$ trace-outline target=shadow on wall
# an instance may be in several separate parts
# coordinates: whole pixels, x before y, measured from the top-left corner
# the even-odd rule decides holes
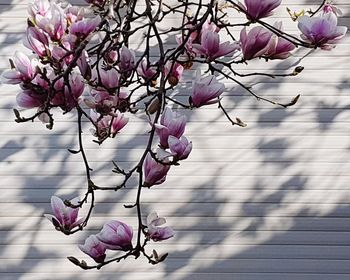
[[[235,87],[228,92],[227,101],[229,114],[244,113],[243,119],[248,118],[248,129],[243,129],[230,126],[222,116],[211,118],[212,126],[198,120],[200,113],[189,112],[189,137],[197,138],[198,144],[194,143],[198,156],[171,171],[167,183],[151,190],[145,196],[144,213],[156,210],[173,225],[177,233],[174,238],[160,245],[153,245],[161,251],[167,250],[170,254],[168,260],[157,267],[146,267],[144,271],[159,273],[159,279],[212,279],[220,275],[220,279],[250,280],[254,279],[267,280],[293,279],[304,280],[329,280],[337,273],[339,279],[346,279],[350,273],[350,251],[346,249],[350,242],[349,226],[350,210],[350,194],[347,189],[350,166],[345,159],[349,157],[349,136],[343,125],[348,123],[340,116],[349,109],[350,103],[346,95],[349,90],[349,75],[345,74],[339,81],[326,87],[330,94],[324,97],[315,90],[306,93],[305,104],[302,98],[298,106],[286,110],[275,108],[271,109],[265,104],[254,105],[253,99]],[[75,130],[71,122],[73,115],[59,120],[54,131],[50,132],[37,128],[40,124],[17,124],[15,128],[5,128],[1,142],[1,176],[4,195],[1,201],[0,222],[1,258],[6,260],[0,267],[0,275],[11,272],[14,279],[21,279],[31,272],[45,271],[49,273],[57,271],[56,263],[62,264],[67,271],[70,264],[63,259],[65,255],[82,255],[73,247],[100,228],[105,221],[104,217],[132,220],[132,213],[114,202],[131,202],[135,195],[133,186],[117,193],[98,194],[98,205],[88,230],[68,238],[55,231],[42,215],[50,211],[49,198],[53,193],[68,199],[82,194],[86,183],[81,171],[83,167],[76,156],[63,151],[65,147],[76,147]],[[87,136],[86,146],[94,159],[92,163],[96,180],[108,184],[115,183],[108,173],[112,166],[107,160],[116,158],[108,150],[117,147],[117,158],[127,165],[135,160],[134,150],[142,149],[144,135],[131,133],[119,136],[120,145],[110,140],[107,147],[101,149],[101,156],[94,153],[91,137]],[[288,100],[293,94],[286,91],[286,84],[295,87],[292,79],[268,82],[264,79],[251,81],[260,94],[285,92]],[[100,279],[116,279],[115,274],[127,280],[137,262],[132,260],[126,265],[120,264],[110,265],[113,276],[101,274]],[[73,268],[67,275],[81,280],[88,275]],[[277,63],[276,69],[286,70],[295,68],[295,60],[289,65],[284,62]],[[21,35],[6,34],[7,28],[3,29],[8,43],[20,40]],[[11,112],[12,103],[1,102],[1,111]],[[1,14],[11,9],[11,5],[0,5]],[[188,89],[188,84],[179,87],[180,94]],[[13,118],[10,114],[2,122],[9,124]],[[215,110],[206,108],[208,115]],[[327,69],[317,71],[327,74]],[[17,130],[23,131],[23,135],[18,135]],[[86,124],[83,131],[89,133]],[[201,162],[211,162],[203,166]],[[346,14],[344,18],[349,19],[350,15]]]

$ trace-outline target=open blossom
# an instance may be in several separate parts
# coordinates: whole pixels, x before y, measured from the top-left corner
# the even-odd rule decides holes
[[[97,72],[96,68],[92,73],[92,80],[93,80],[97,83],[99,83],[100,82],[104,88],[108,90],[108,89],[115,90],[119,85],[120,75],[116,69],[112,67],[112,68],[107,70],[101,69]]]
[[[220,37],[218,33],[214,31],[208,30],[204,30],[203,32],[202,30],[201,40],[201,44],[193,44],[194,48],[197,53],[206,57],[211,60],[213,60],[219,57],[233,54],[236,50],[237,51],[240,47],[238,43],[232,43],[228,42],[220,43]]]
[[[120,70],[124,75],[129,76],[132,70],[134,70],[135,66],[135,54],[133,50],[131,50],[125,46],[123,46],[120,50],[120,60],[118,65],[120,69]]]
[[[100,119],[100,115],[91,110],[90,116],[95,123],[97,127],[97,132],[96,130],[95,135],[100,138],[98,139],[103,139],[107,137],[114,137],[128,122],[128,118],[124,116],[124,114],[119,112],[118,110],[111,115],[104,116]]]
[[[150,239],[156,242],[158,241],[162,241],[170,238],[174,236],[174,232],[172,228],[167,226],[168,227],[159,227],[162,225],[166,223],[166,222],[165,218],[162,218],[158,216],[156,212],[151,212],[147,217],[147,234]]]
[[[18,84],[22,82],[30,82],[34,77],[36,73],[35,66],[35,65],[32,60],[29,59],[26,55],[19,51],[16,51],[14,56],[13,58],[13,62],[15,67],[14,69],[10,69],[3,72],[2,77],[5,83],[10,84]]]
[[[276,36],[278,35],[273,35],[273,36],[269,42],[269,46],[265,54],[264,55],[265,58],[274,59],[285,59],[289,57],[290,56],[290,52],[296,48],[294,44],[287,40],[281,37]],[[276,22],[274,26],[280,30],[282,30],[282,22]]]
[[[245,60],[249,60],[254,58],[263,56],[269,50],[270,46],[270,42],[273,36],[272,32],[260,26],[253,27],[248,33],[246,27],[241,30],[240,37],[240,41],[241,43],[243,56]]]
[[[340,39],[344,37],[347,31],[347,26],[337,26],[337,16],[333,13],[326,13],[317,17],[302,16],[298,18],[298,27],[303,34],[301,36],[303,39],[312,44],[325,50],[329,50],[333,48],[335,43],[337,43]]]
[[[223,83],[218,82],[215,76],[214,75],[210,75],[206,77],[202,78],[199,72],[198,71],[196,79],[193,83],[193,89],[191,97],[191,103],[192,103],[194,107],[200,107],[204,105],[207,105],[212,104],[218,102],[217,98],[225,91],[225,87]]]
[[[160,121],[156,126],[156,132],[159,137],[160,141],[160,145],[164,148],[168,148],[168,137],[171,135],[180,138],[183,134],[184,133],[187,120],[185,115],[180,115],[174,112],[168,107],[166,107],[160,119]]]
[[[51,6],[50,2],[47,0],[35,0],[30,2],[29,2],[27,11],[31,19],[31,20],[35,21],[36,16],[38,15],[45,16],[48,12]]]
[[[57,41],[61,40],[65,33],[66,28],[67,26],[67,22],[62,8],[57,5],[56,3],[52,3],[49,12],[44,15],[37,14],[35,18],[35,21],[38,27],[49,35],[49,36],[53,41]]]
[[[80,208],[73,208],[65,205],[63,201],[59,197],[53,196],[51,198],[51,205],[53,212],[54,215],[45,214],[45,218],[46,217],[55,225],[59,225],[62,229],[69,230],[70,230],[81,224],[83,222],[84,218],[78,219],[78,213]],[[79,202],[79,198],[75,198],[71,200],[72,205],[77,205]]]
[[[79,249],[83,252],[88,255],[92,258],[98,263],[102,263],[107,255],[105,253],[107,248],[106,245],[97,238],[96,235],[90,235],[85,241],[84,245],[78,245]]]
[[[124,223],[119,221],[114,220],[109,222],[105,223],[101,231],[96,236],[100,241],[104,243],[107,249],[114,250],[121,250],[126,251],[132,249],[132,242],[133,232],[133,228]]]
[[[89,35],[91,33],[97,28],[101,21],[101,20],[100,16],[96,16],[95,18],[86,18],[79,21],[74,22],[70,27],[70,33],[73,34],[78,37],[85,37]]]
[[[122,101],[126,100],[128,96],[128,92],[121,89],[118,95],[112,95],[105,91],[101,91],[93,90],[91,92],[91,97],[84,99],[85,102],[88,107],[95,110],[97,112],[104,115],[111,114],[109,115],[114,115],[114,113],[112,109],[117,107]]]
[[[179,160],[183,160],[187,158],[191,152],[192,150],[192,142],[189,142],[187,138],[184,136],[183,136],[179,139],[176,137],[170,135],[168,139],[168,142],[171,153],[174,157],[175,159]]]
[[[18,106],[28,109],[33,108],[42,107],[47,99],[47,95],[41,94],[39,94],[31,90],[23,90],[17,94],[16,99]]]
[[[28,48],[34,52],[40,57],[48,56],[49,52],[48,50],[49,46],[49,42],[47,36],[41,31],[34,27],[30,27],[28,28],[27,29],[26,34],[23,41],[23,44]]]
[[[63,78],[56,82],[55,85],[56,92],[55,95],[51,101],[52,104],[59,106],[65,110],[68,111],[72,110],[78,103],[81,96],[84,90],[85,86],[83,79],[81,75],[75,72],[73,72],[69,77],[69,83],[70,87],[67,87],[64,82]]]
[[[276,9],[281,3],[281,0],[246,0],[244,1],[245,5],[245,8],[242,4],[242,8],[246,11],[248,19],[254,21],[267,17],[272,15],[272,11]]]
[[[146,187],[150,187],[154,185],[162,184],[166,179],[167,172],[169,171],[170,167],[170,165],[168,165],[162,164],[158,162],[148,153],[145,159],[143,169],[144,167],[144,175],[145,177],[144,182],[144,186]]]

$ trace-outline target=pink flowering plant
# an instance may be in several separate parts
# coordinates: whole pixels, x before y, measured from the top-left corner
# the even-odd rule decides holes
[[[142,193],[165,182],[170,169],[181,168],[182,161],[187,159],[195,146],[186,135],[187,118],[172,107],[197,111],[206,106],[216,106],[232,125],[247,126],[241,119],[231,117],[221,102],[228,90],[225,85],[225,81],[233,82],[244,89],[255,98],[285,108],[295,104],[299,97],[283,102],[261,97],[247,85],[240,81],[240,77],[253,76],[277,77],[296,76],[304,69],[299,65],[291,73],[269,74],[264,72],[243,74],[236,70],[236,66],[251,63],[258,59],[269,60],[285,60],[298,48],[321,49],[329,52],[346,34],[348,28],[338,25],[339,8],[329,1],[321,1],[318,9],[299,12],[288,11],[300,32],[296,35],[283,31],[282,21],[271,24],[265,20],[274,13],[281,4],[282,0],[243,0],[209,1],[115,0],[88,0],[85,6],[74,6],[65,1],[33,0],[28,4],[28,23],[23,42],[27,50],[24,54],[18,50],[10,60],[10,68],[1,74],[3,82],[18,86],[17,105],[23,109],[36,109],[32,115],[24,110],[14,109],[16,123],[38,120],[46,125],[48,129],[54,129],[55,114],[71,112],[76,116],[78,150],[68,150],[74,154],[80,154],[86,171],[86,192],[84,197],[64,200],[55,196],[51,197],[52,215],[46,215],[56,229],[69,236],[87,228],[95,205],[95,193],[101,191],[122,192],[124,188],[136,188],[137,192],[134,204],[121,206],[134,209],[138,223],[134,229],[125,222],[117,220],[106,221],[100,232],[89,236],[79,248],[96,262],[89,264],[74,257],[67,257],[71,262],[84,269],[99,269],[108,264],[118,262],[129,257],[146,257],[151,264],[156,264],[165,260],[167,254],[159,255],[156,251],[147,249],[150,243],[167,240],[176,234],[170,226],[164,226],[166,219],[153,212],[144,214],[142,204]],[[132,114],[144,114],[148,120],[149,132],[144,151],[135,165],[128,170],[123,169],[117,162],[113,162],[113,172],[123,177],[123,183],[113,187],[97,185],[83,145],[82,122],[89,122],[97,145],[102,145],[109,137],[118,142],[118,134],[122,134]],[[176,96],[176,88],[183,83],[183,74],[191,69],[197,70],[186,102]],[[164,28],[165,19],[175,14],[179,17],[178,25]],[[178,45],[169,47],[163,40],[173,36]],[[137,175],[138,185],[132,186],[129,182],[132,175]],[[79,209],[87,206],[87,212],[79,219]],[[110,258],[109,251],[120,251],[118,256]],[[141,45],[137,49],[132,47],[135,40]]]

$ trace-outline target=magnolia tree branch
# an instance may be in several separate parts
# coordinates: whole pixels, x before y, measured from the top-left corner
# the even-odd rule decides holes
[[[246,73],[236,69],[262,59],[267,62],[286,59],[298,48],[331,50],[347,31],[347,27],[337,26],[337,16],[341,12],[329,1],[322,1],[315,11],[288,11],[299,30],[299,34],[292,34],[283,30],[281,21],[271,24],[265,21],[281,4],[281,0],[245,0],[243,4],[234,0],[221,1],[117,0],[88,0],[86,7],[76,7],[64,1],[34,0],[29,3],[28,25],[25,36],[24,44],[28,49],[28,55],[18,51],[10,61],[10,68],[1,75],[6,84],[20,85],[17,101],[18,107],[38,110],[26,118],[18,108],[14,109],[17,122],[32,122],[38,119],[50,129],[54,128],[55,116],[60,113],[76,113],[78,150],[67,149],[73,154],[80,154],[85,173],[87,189],[83,197],[63,200],[55,196],[51,198],[53,215],[46,214],[57,230],[69,236],[88,227],[95,205],[95,197],[99,191],[121,191],[127,187],[132,187],[131,178],[137,178],[135,203],[123,207],[134,209],[137,220],[135,232],[128,223],[117,220],[106,221],[100,232],[91,235],[78,247],[97,263],[92,265],[75,257],[67,258],[82,269],[99,269],[111,263],[118,262],[130,257],[138,258],[143,255],[152,265],[166,260],[167,254],[160,255],[154,250],[150,254],[146,250],[150,243],[164,241],[174,236],[173,228],[164,225],[166,221],[155,213],[143,213],[142,194],[149,188],[163,184],[170,169],[177,168],[192,152],[192,142],[185,137],[186,117],[169,107],[170,103],[184,110],[194,110],[215,104],[231,125],[248,126],[238,117],[232,117],[222,104],[227,90],[225,82],[235,83],[256,99],[286,108],[295,105],[299,98],[299,94],[288,103],[278,102],[258,95],[243,78],[265,77],[273,79],[298,76],[304,68],[299,66],[288,72],[272,73],[264,71]],[[122,182],[113,186],[101,186],[94,183],[93,170],[85,151],[83,141],[84,131],[83,122],[89,123],[97,145],[103,145],[107,139],[118,137],[128,123],[131,116],[136,114],[146,116],[150,130],[142,154],[136,164],[128,170],[113,161],[112,173],[122,177]],[[185,73],[196,73],[185,101],[181,100],[177,90],[185,84]],[[168,27],[166,21],[175,15],[179,19],[177,25]],[[84,218],[77,218],[81,208],[87,208]],[[121,251],[117,257],[108,256],[110,251]],[[165,40],[176,40],[176,46],[170,46]],[[240,22],[232,21],[240,18]]]

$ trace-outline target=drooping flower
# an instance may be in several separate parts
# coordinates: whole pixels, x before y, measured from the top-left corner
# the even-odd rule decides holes
[[[269,50],[270,46],[270,41],[272,40],[273,34],[272,32],[260,26],[256,26],[247,33],[246,27],[243,28],[240,34],[240,41],[241,43],[243,56],[245,60],[250,60],[254,58],[263,56]]]
[[[168,142],[171,153],[177,161],[178,160],[183,160],[187,158],[191,152],[192,150],[192,142],[189,142],[187,138],[184,136],[182,136],[179,140],[178,138],[171,135],[170,135],[168,139]]]
[[[26,34],[23,41],[23,44],[28,48],[34,52],[40,57],[44,57],[48,55],[49,55],[49,42],[47,36],[41,31],[34,27],[30,27],[28,28],[27,29]]]
[[[190,101],[194,107],[202,107],[200,106],[216,103],[218,102],[217,98],[225,91],[225,87],[223,83],[218,82],[214,75],[210,75],[206,77],[202,78],[199,72],[197,72],[197,76],[195,81],[193,83],[193,89],[192,94],[190,98]]]
[[[45,218],[46,216],[55,226],[58,225],[61,229],[68,230],[68,231],[74,228],[79,225],[83,222],[84,218],[78,219],[79,208],[75,208],[67,206],[64,203],[59,197],[53,196],[51,198],[51,205],[53,212],[54,215],[45,214]],[[75,198],[71,200],[71,204],[76,205],[79,203],[79,198]]]
[[[292,43],[286,39],[276,36],[278,35],[273,35],[273,36],[269,43],[269,47],[265,54],[263,55],[265,58],[274,59],[285,59],[289,57],[291,53],[289,53],[297,47]],[[282,30],[282,22],[278,22],[274,25],[277,29]]]
[[[4,71],[2,75],[3,81],[8,84],[18,84],[22,82],[30,82],[34,77],[36,73],[35,67],[35,63],[26,56],[26,55],[19,51],[16,51],[14,57],[13,56],[13,61],[15,68]]]
[[[85,241],[84,245],[78,245],[79,249],[83,252],[88,255],[92,258],[98,263],[102,263],[105,259],[106,255],[105,253],[107,248],[106,245],[97,238],[96,235],[90,235]]]
[[[183,134],[184,133],[187,120],[185,115],[180,115],[174,112],[168,107],[166,107],[160,119],[160,121],[156,126],[156,132],[159,137],[160,141],[160,145],[164,148],[168,148],[168,137],[171,135],[180,138]]]
[[[148,153],[145,159],[143,168],[144,170],[144,178],[145,176],[144,182],[144,186],[146,187],[150,187],[154,185],[162,184],[166,179],[167,172],[169,171],[170,167],[170,165],[163,164],[158,162]]]
[[[317,17],[302,16],[298,18],[298,27],[303,34],[301,36],[302,38],[316,47],[320,47],[321,49],[328,50],[332,49],[339,40],[344,37],[347,31],[347,26],[337,26],[337,16],[333,13],[326,13]]]
[[[242,8],[246,11],[247,15],[247,18],[252,21],[254,21],[267,17],[271,16],[273,11],[274,10],[281,4],[281,0],[244,0],[245,6],[245,8],[242,4]]]
[[[193,46],[196,52],[200,55],[206,56],[209,60],[213,60],[219,57],[228,55],[232,55],[235,51],[239,50],[240,47],[238,43],[232,43],[228,42],[220,43],[220,37],[218,33],[210,30],[206,30],[202,31],[201,39],[201,43],[199,44],[194,44]]]
[[[124,223],[119,221],[114,220],[109,222],[105,223],[101,231],[96,236],[100,241],[104,243],[107,249],[116,250],[121,250],[126,251],[132,249],[132,242],[133,232],[133,228]]]
[[[170,238],[174,236],[174,232],[172,228],[167,226],[168,227],[159,227],[162,225],[166,223],[166,222],[165,218],[162,218],[158,216],[156,212],[151,212],[147,217],[147,234],[150,239],[156,242],[158,241],[162,241]]]

